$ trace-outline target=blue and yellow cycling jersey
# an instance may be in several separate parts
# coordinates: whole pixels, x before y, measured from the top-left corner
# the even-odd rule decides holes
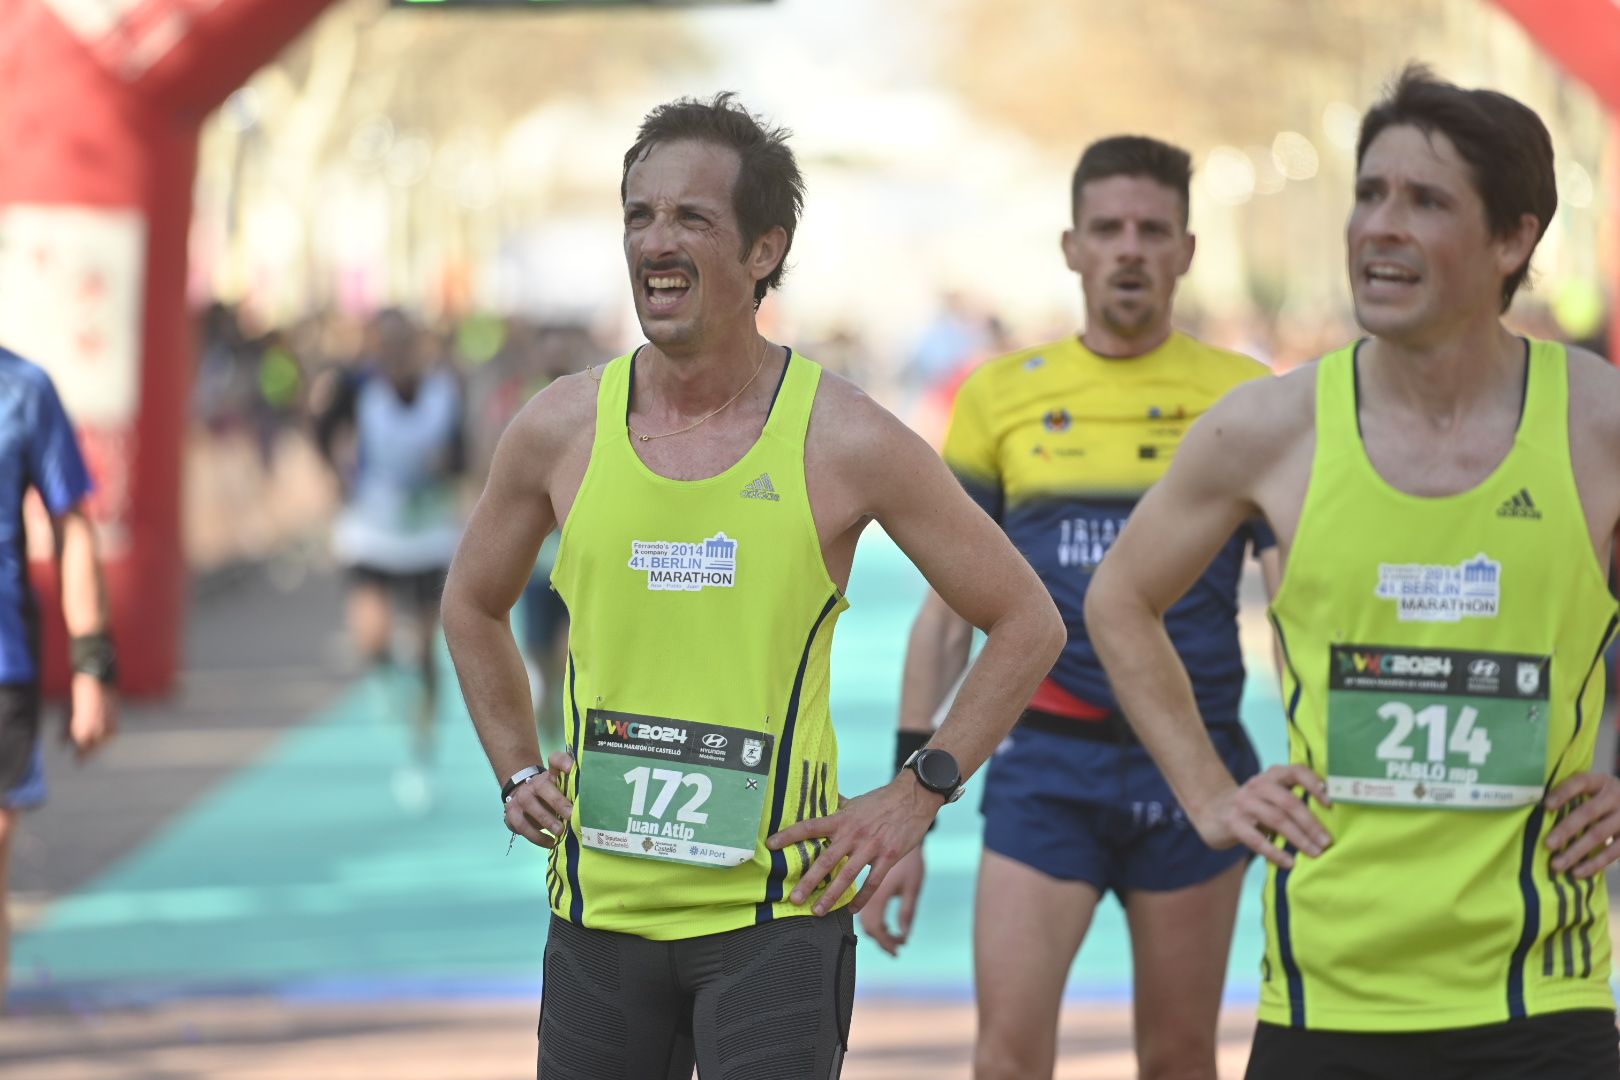
[[[1269,374],[1258,361],[1173,333],[1161,347],[1141,356],[1115,360],[1092,353],[1076,338],[1067,338],[991,360],[967,379],[957,397],[944,449],[944,458],[972,496],[1002,527],[1039,574],[1066,619],[1069,641],[1049,679],[1059,690],[1102,713],[1116,709],[1114,696],[1082,622],[1084,597],[1092,576],[1143,493],[1164,474],[1189,426],[1233,386]],[[1275,543],[1264,523],[1255,522],[1237,531],[1191,590],[1166,614],[1169,633],[1190,674],[1204,719],[1211,724],[1237,722],[1244,675],[1236,621],[1238,584],[1245,552]]]

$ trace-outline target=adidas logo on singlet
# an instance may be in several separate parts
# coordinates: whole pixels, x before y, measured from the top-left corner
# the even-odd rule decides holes
[[[742,497],[770,501],[780,501],[780,494],[776,492],[768,473],[763,473],[739,492]]]
[[[1535,505],[1527,488],[1523,488],[1503,503],[1497,511],[1497,516],[1505,518],[1518,518],[1540,520],[1543,515]]]

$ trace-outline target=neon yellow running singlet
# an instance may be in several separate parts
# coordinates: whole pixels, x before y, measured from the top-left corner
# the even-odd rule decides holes
[[[1370,463],[1358,430],[1353,346],[1326,356],[1317,367],[1315,455],[1300,524],[1271,614],[1285,647],[1289,757],[1326,777],[1334,805],[1311,804],[1335,840],[1320,859],[1300,855],[1292,871],[1270,867],[1265,896],[1266,945],[1260,1013],[1263,1022],[1309,1028],[1385,1032],[1458,1028],[1571,1009],[1612,1009],[1608,896],[1602,876],[1586,880],[1552,872],[1544,839],[1557,822],[1541,802],[1554,785],[1592,767],[1603,690],[1602,653],[1615,628],[1616,608],[1595,555],[1571,467],[1567,359],[1562,346],[1535,341],[1530,348],[1523,415],[1511,450],[1487,480],[1459,495],[1429,498],[1405,494],[1385,482]]]
[[[837,748],[828,710],[828,660],[834,625],[847,603],[827,573],[806,491],[803,445],[822,369],[792,355],[759,440],[735,465],[713,478],[685,483],[655,475],[632,450],[627,419],[634,358],[621,356],[603,369],[590,465],[566,522],[552,580],[572,617],[565,691],[566,738],[577,764],[566,785],[575,811],[563,840],[552,853],[548,880],[552,910],[575,924],[662,940],[708,935],[810,911],[783,901],[818,852],[810,843],[771,853],[762,842],[773,831],[837,809]]]

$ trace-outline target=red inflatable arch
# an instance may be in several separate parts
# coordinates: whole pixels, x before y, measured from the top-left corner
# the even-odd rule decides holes
[[[199,124],[230,92],[285,46],[330,0],[0,0],[0,234],[0,334],[53,373],[80,431],[98,486],[93,507],[107,546],[114,626],[120,644],[126,691],[139,695],[168,691],[177,669],[185,583],[180,531],[180,458],[193,360],[184,291],[187,243]],[[60,624],[47,630],[47,682],[60,687],[64,678]]]

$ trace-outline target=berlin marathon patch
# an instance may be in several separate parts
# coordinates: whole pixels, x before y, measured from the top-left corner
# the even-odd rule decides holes
[[[1457,565],[1408,563],[1402,564],[1380,563],[1376,598],[1396,603],[1399,621],[1456,622],[1469,618],[1497,618],[1500,609],[1502,564],[1481,552],[1472,559]]]
[[[632,540],[632,556],[627,564],[630,569],[647,574],[647,589],[654,591],[697,591],[711,587],[730,588],[735,586],[739,543],[721,532],[697,542]]]

